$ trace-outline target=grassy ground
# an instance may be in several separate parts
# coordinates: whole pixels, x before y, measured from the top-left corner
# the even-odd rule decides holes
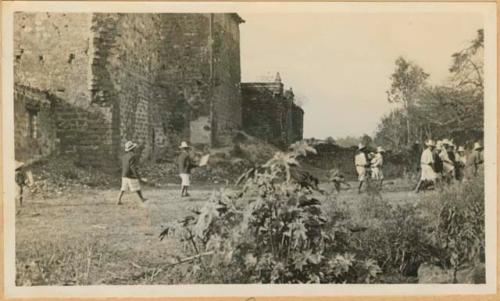
[[[181,217],[192,207],[201,206],[214,189],[221,188],[214,186],[193,186],[190,198],[180,198],[176,185],[163,188],[144,188],[144,195],[149,199],[148,206],[142,207],[136,195],[125,194],[122,207],[114,204],[118,191],[114,189],[76,188],[65,194],[43,199],[36,195],[27,195],[23,207],[18,209],[16,220],[16,249],[17,285],[48,285],[131,284],[168,284],[179,280],[164,266],[185,255],[181,247],[174,239],[170,238],[160,241],[158,237],[163,224]],[[411,187],[403,181],[387,181],[382,192],[382,197],[394,204],[417,201],[419,196],[411,192]],[[351,182],[352,189],[342,191],[338,198],[353,207],[364,197],[357,194],[357,183]],[[325,189],[330,192],[332,187],[325,185]]]

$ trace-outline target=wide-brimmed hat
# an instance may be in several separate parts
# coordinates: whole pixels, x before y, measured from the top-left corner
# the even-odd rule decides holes
[[[460,152],[465,152],[465,150],[463,146],[459,146],[457,151]]]
[[[365,144],[364,146],[361,142],[359,145],[358,143],[358,150],[364,149],[365,148]]]
[[[426,141],[425,145],[428,146],[436,146],[435,142],[433,141],[435,140],[430,139]]]
[[[24,162],[20,161],[17,161],[16,159],[15,164],[15,168],[16,170],[23,167],[24,166]]]
[[[447,139],[443,139],[442,142],[443,145],[452,145],[451,141]]]
[[[383,152],[384,152],[386,151],[382,148],[384,147],[379,146],[378,148],[377,146],[377,152],[380,152],[378,153]]]
[[[479,144],[481,143],[478,142],[474,143],[474,150],[479,150],[484,148]]]
[[[189,145],[186,143],[188,142],[182,141],[180,146],[178,147],[181,149],[185,148],[189,148]]]
[[[125,144],[125,151],[127,152],[132,150],[138,146],[137,144],[131,141],[127,141]]]

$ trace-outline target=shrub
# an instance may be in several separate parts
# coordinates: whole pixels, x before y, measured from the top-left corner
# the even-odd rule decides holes
[[[438,256],[441,262],[453,269],[454,280],[456,283],[456,274],[458,270],[464,267],[476,265],[479,262],[484,262],[485,231],[484,202],[484,185],[483,178],[478,177],[464,183],[451,185],[443,188],[442,192],[434,194],[423,202],[422,206],[435,222],[432,231],[432,239],[435,246],[441,250]]]
[[[315,150],[304,143],[296,143],[289,153],[278,153],[264,165],[247,173],[242,190],[232,195],[224,192],[214,193],[211,199],[199,210],[194,210],[194,214],[170,225],[164,230],[163,235],[174,234],[181,240],[188,251],[192,252],[192,264],[188,275],[198,282],[223,283],[293,283],[372,282],[377,279],[380,269],[374,260],[359,258],[354,254],[345,251],[336,244],[336,234],[346,231],[334,221],[328,218],[321,208],[321,202],[310,189],[305,189],[291,180],[290,167],[298,165],[297,158]]]

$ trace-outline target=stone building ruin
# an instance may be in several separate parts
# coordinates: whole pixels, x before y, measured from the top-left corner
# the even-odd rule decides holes
[[[14,94],[16,125],[15,134],[16,160],[31,161],[56,153],[70,154],[78,161],[104,168],[112,168],[121,153],[123,144],[128,140],[137,141],[141,146],[141,154],[144,159],[155,159],[175,153],[181,140],[186,140],[197,146],[217,147],[230,144],[235,131],[242,130],[282,147],[302,138],[303,111],[293,102],[293,92],[283,90],[283,83],[241,83],[239,25],[245,21],[233,13],[204,14],[80,13],[35,13],[17,12],[14,17]]]

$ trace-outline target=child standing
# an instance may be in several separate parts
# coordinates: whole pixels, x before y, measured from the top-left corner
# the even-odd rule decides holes
[[[129,140],[125,145],[125,153],[122,158],[122,183],[120,192],[117,201],[117,206],[122,204],[121,200],[123,195],[125,191],[129,190],[132,192],[136,192],[143,204],[148,200],[143,197],[141,192],[140,181],[140,177],[137,168],[138,158],[135,152],[138,145]]]

